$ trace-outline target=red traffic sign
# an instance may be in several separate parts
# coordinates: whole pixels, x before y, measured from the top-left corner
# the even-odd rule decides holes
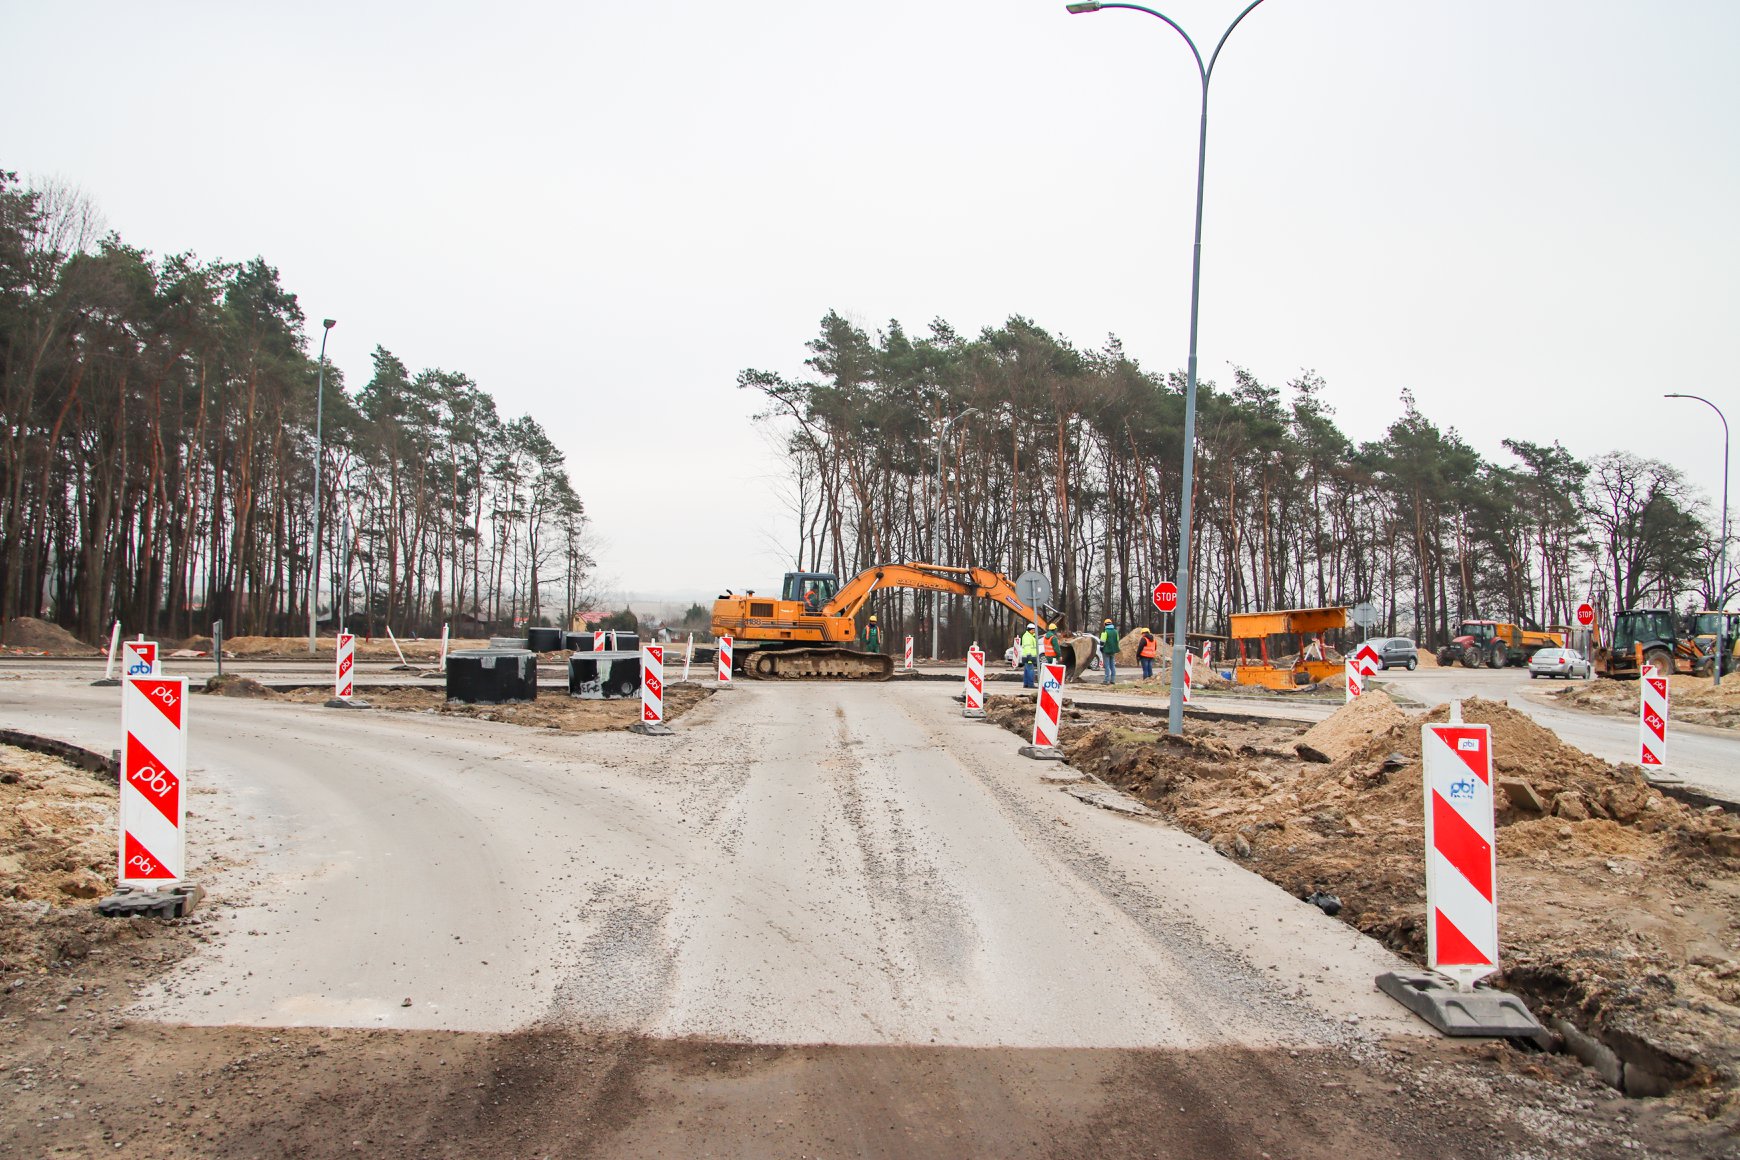
[[[1153,590],[1153,601],[1156,608],[1163,613],[1171,613],[1176,609],[1178,593],[1176,585],[1169,581],[1163,581],[1155,586]]]
[[[1581,603],[1577,608],[1575,614],[1576,623],[1581,627],[1587,628],[1593,626],[1595,619],[1595,611],[1590,603]]]

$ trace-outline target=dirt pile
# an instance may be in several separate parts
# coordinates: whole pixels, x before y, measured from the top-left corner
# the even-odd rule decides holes
[[[1408,719],[1383,690],[1372,690],[1349,703],[1305,732],[1295,745],[1295,752],[1306,759],[1328,763],[1345,759],[1368,744],[1375,735],[1385,734],[1408,723]]]
[[[202,691],[207,694],[229,697],[272,700],[280,699],[281,695],[249,677],[231,674],[209,677]]]
[[[1723,728],[1740,728],[1740,674],[1729,675],[1720,688],[1710,679],[1677,674],[1670,678],[1670,720]],[[1565,706],[1611,715],[1634,717],[1638,714],[1640,694],[1638,681],[1595,680],[1574,684],[1550,694]]]
[[[307,655],[307,637],[238,636],[224,639],[225,654],[239,657],[298,657]],[[438,661],[440,654],[439,638],[409,640],[401,638],[397,643],[410,663]],[[392,641],[384,636],[372,640],[356,639],[355,646],[357,658],[371,660],[398,660]],[[332,656],[336,646],[335,637],[321,636],[316,639],[316,655]],[[449,640],[449,650],[488,647],[488,640],[456,639]],[[210,649],[210,638],[190,638],[185,647]],[[203,646],[193,643],[199,640],[205,641]]]
[[[86,644],[58,625],[30,617],[18,617],[6,622],[4,630],[4,644],[5,648],[57,656],[81,656],[98,655],[101,651]]]
[[[1740,1117],[1740,818],[1691,808],[1647,786],[1636,767],[1614,767],[1573,747],[1503,703],[1472,699],[1462,703],[1463,720],[1492,726],[1497,795],[1500,925],[1505,971],[1495,982],[1518,990],[1544,1020],[1564,1018],[1619,1052],[1635,1091],[1668,1090],[1698,1115]],[[1317,741],[1341,755],[1328,763],[1305,761],[1293,751],[1308,735],[1302,727],[1192,722],[1182,739],[1162,734],[1146,717],[1093,711],[1064,722],[1060,741],[1072,764],[1125,789],[1180,827],[1300,897],[1319,890],[1341,899],[1340,918],[1418,962],[1425,952],[1424,849],[1420,722],[1447,720],[1446,705],[1418,718],[1375,700],[1320,724]],[[1031,722],[1030,702],[990,707],[990,717],[1023,735]]]
[[[11,747],[0,747],[0,897],[13,902],[43,902],[58,906],[107,894],[113,884],[117,790],[115,785],[54,758]]]
[[[569,697],[565,692],[541,690],[537,701],[494,704],[471,704],[447,700],[443,690],[414,687],[358,687],[356,695],[374,709],[399,712],[424,713],[469,717],[481,720],[573,732],[589,732],[622,729],[641,720],[639,698],[596,700]],[[712,694],[702,686],[686,684],[666,684],[664,700],[665,722],[675,721]],[[290,701],[306,704],[321,704],[332,697],[328,689],[302,689],[286,695]]]

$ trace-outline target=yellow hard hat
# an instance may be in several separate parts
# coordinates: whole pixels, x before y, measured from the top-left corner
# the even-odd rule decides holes
[[[868,618],[871,623],[877,623],[877,616],[873,614]]]
[[[1109,625],[1114,623],[1113,619],[1108,617],[1105,618],[1103,623]]]
[[[1049,625],[1049,629],[1053,631],[1058,630],[1058,624],[1054,622]]]

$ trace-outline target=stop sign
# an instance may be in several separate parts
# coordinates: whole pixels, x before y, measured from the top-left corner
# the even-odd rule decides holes
[[[1576,609],[1575,618],[1578,625],[1585,628],[1593,626],[1595,618],[1594,608],[1588,603],[1582,603]]]
[[[1177,587],[1173,582],[1163,581],[1155,586],[1153,590],[1153,601],[1159,612],[1168,613],[1174,612],[1177,604]]]

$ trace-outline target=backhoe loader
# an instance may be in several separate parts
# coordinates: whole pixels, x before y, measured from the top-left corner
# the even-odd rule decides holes
[[[1045,623],[1039,610],[1024,604],[1010,579],[991,570],[909,562],[874,566],[840,585],[834,573],[786,572],[779,599],[727,592],[716,600],[712,618],[712,634],[733,636],[733,668],[744,676],[771,679],[888,679],[895,664],[889,655],[856,650],[856,616],[875,590],[897,588],[948,592],[991,600],[1012,611],[1023,622]],[[1073,676],[1078,676],[1094,655],[1095,638],[1078,634],[1063,641],[1064,660]]]

